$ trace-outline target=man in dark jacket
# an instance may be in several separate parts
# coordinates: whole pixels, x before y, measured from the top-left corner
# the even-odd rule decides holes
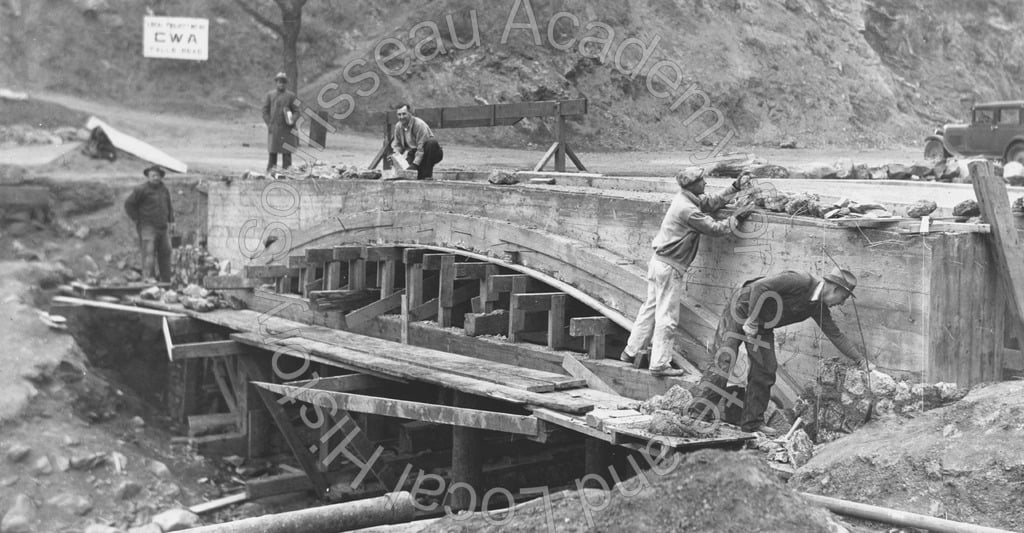
[[[787,271],[775,275],[747,281],[733,295],[719,322],[714,341],[714,362],[704,376],[713,391],[712,396],[725,390],[741,342],[745,344],[749,362],[746,391],[740,423],[744,431],[759,431],[771,436],[777,432],[765,424],[763,418],[776,377],[777,363],[774,341],[774,329],[810,319],[814,320],[837,349],[847,357],[866,367],[870,368],[862,350],[846,337],[834,322],[829,308],[841,305],[852,295],[858,279],[851,272],[837,268],[820,279],[808,273]],[[730,396],[726,395],[725,400],[730,402]]]
[[[293,129],[299,113],[298,101],[295,94],[287,90],[288,78],[284,72],[280,72],[274,77],[276,88],[267,93],[262,109],[263,120],[268,128],[268,150],[269,154],[267,168],[268,174],[277,164],[277,154],[282,153],[282,168],[286,169],[291,166],[291,149],[298,146],[298,141]]]
[[[417,170],[417,179],[431,179],[434,166],[443,159],[443,151],[429,126],[423,120],[413,116],[411,105],[402,103],[396,110],[398,121],[395,125],[392,138],[392,150],[409,163],[408,170]]]
[[[166,173],[160,166],[152,166],[144,170],[147,181],[133,189],[124,204],[126,212],[136,225],[142,259],[142,274],[144,278],[156,278],[157,276],[153,271],[153,259],[155,254],[159,274],[158,281],[169,282],[171,277],[170,268],[171,247],[168,230],[173,228],[174,219],[170,193],[162,181]]]

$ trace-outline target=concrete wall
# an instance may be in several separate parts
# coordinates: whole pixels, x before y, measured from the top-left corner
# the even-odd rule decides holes
[[[592,189],[561,192],[542,186],[499,186],[453,181],[238,181],[211,185],[209,193],[209,245],[214,256],[231,259],[237,270],[243,265],[281,262],[291,250],[355,243],[427,244],[461,249],[504,259],[514,250],[519,264],[545,273],[582,291],[622,314],[627,322],[634,316],[645,293],[644,275],[653,237],[671,198],[670,194],[615,191],[604,195]],[[833,267],[828,255],[860,276],[857,303],[868,353],[882,368],[919,377],[943,377],[929,361],[929,351],[950,349],[930,333],[942,320],[930,320],[933,309],[948,315],[961,313],[959,304],[938,308],[930,302],[937,286],[945,302],[944,279],[933,280],[937,245],[950,238],[940,235],[908,236],[886,231],[831,227],[820,221],[773,216],[760,233],[751,228],[752,237],[705,238],[686,289],[704,308],[716,315],[721,312],[731,290],[745,280],[789,269],[822,274]],[[839,355],[812,321],[776,331],[781,365],[802,382],[814,379],[820,359]],[[851,302],[833,313],[842,330],[858,342],[861,336]],[[708,340],[713,332],[691,316],[682,327],[700,341]],[[1002,336],[1001,325],[982,317],[977,324],[988,337]],[[991,273],[991,267],[976,252],[975,270]],[[985,242],[968,235],[963,247],[985,247]],[[260,244],[273,233],[279,241],[266,250]],[[956,349],[969,356],[972,347],[957,345]],[[946,268],[958,271],[967,265],[946,264]]]

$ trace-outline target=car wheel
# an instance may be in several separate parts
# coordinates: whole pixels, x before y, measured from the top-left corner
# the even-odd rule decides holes
[[[931,161],[936,161],[946,159],[950,154],[946,151],[942,142],[936,139],[931,139],[926,142],[924,149],[924,159]]]
[[[1009,147],[1006,153],[1006,157],[1005,162],[1015,161],[1019,163],[1024,164],[1024,142],[1016,142]]]

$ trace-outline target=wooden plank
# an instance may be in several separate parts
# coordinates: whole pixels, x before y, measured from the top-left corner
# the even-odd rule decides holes
[[[296,387],[335,392],[351,392],[387,386],[392,386],[400,382],[380,378],[375,376],[364,374],[351,374],[347,375],[334,376],[297,381],[286,382],[285,385]]]
[[[437,349],[490,361],[554,373],[564,372],[560,365],[566,352],[555,352],[543,346],[531,344],[510,344],[501,338],[491,337],[471,337],[449,329],[442,329],[431,323],[417,323],[411,325],[407,342],[422,347]],[[690,390],[695,384],[682,378],[656,378],[645,370],[637,370],[616,360],[582,360],[584,365],[611,386],[629,398],[644,400],[658,394],[663,394],[673,386],[679,385]],[[359,332],[379,338],[395,341],[401,341],[401,321],[399,317],[384,315],[366,324]]]
[[[484,262],[461,262],[455,264],[454,280],[464,280],[471,279],[476,280],[485,279],[489,271],[493,269],[494,265]]]
[[[206,276],[203,280],[203,285],[206,289],[213,290],[236,289],[248,289],[258,286],[259,282],[254,278],[249,278],[238,275],[225,275],[223,276]]]
[[[209,501],[193,505],[187,509],[194,514],[203,514],[223,508],[232,505],[244,502],[248,500],[248,495],[244,492],[226,496]]]
[[[225,369],[226,365],[223,365],[224,360],[212,360],[208,366],[212,368],[216,383],[229,410],[236,421],[239,416],[236,397],[234,391],[229,384],[229,380],[226,374],[231,369]]]
[[[256,382],[256,386],[309,403],[322,402],[324,397],[332,399],[331,405],[336,405],[342,410],[457,426],[475,428],[508,433],[535,436],[538,432],[538,423],[535,417],[494,412],[371,396],[303,388],[286,385]]]
[[[606,317],[600,315],[595,317],[576,317],[570,319],[569,328],[569,335],[576,337],[584,336],[603,335],[607,334],[611,326],[611,321]]]
[[[323,498],[327,496],[328,486],[325,478],[316,466],[314,458],[296,433],[290,419],[272,392],[262,387],[255,387],[264,405],[284,437],[287,444],[296,459],[311,482],[314,491],[318,498]],[[258,379],[265,379],[263,371],[247,356],[243,356],[241,359],[250,375]]]
[[[532,415],[541,420],[606,442],[612,442],[613,438],[611,434],[591,427],[587,424],[585,418],[571,415],[544,408],[537,408],[532,410]]]
[[[284,265],[266,265],[258,266],[248,265],[244,267],[244,277],[253,279],[276,278],[288,275],[290,270],[288,266]]]
[[[995,176],[992,162],[986,160],[969,162],[969,167],[972,183],[983,219],[991,226],[992,250],[996,266],[1012,315],[1011,329],[1018,339],[1024,339],[1024,249],[1021,245],[1021,238],[1016,229],[1006,188],[1003,182]]]
[[[313,490],[313,485],[309,477],[302,473],[285,473],[267,477],[248,479],[245,483],[246,494],[249,499],[253,500],[270,496]]]
[[[529,293],[513,294],[512,297],[516,302],[516,306],[519,310],[527,312],[546,311],[551,309],[553,298],[560,295],[565,297],[565,293],[555,292],[549,293]]]
[[[566,355],[563,359],[562,366],[569,374],[586,382],[588,387],[612,394],[619,395],[619,392],[609,386],[581,363],[573,355]]]
[[[98,308],[119,311],[129,312],[144,315],[166,317],[174,317],[181,318],[186,316],[185,314],[178,312],[150,309],[130,305],[116,304],[94,300],[62,296],[54,296],[51,301],[59,304],[63,304]]]
[[[381,262],[389,260],[394,261],[402,261],[404,256],[404,248],[395,246],[371,246],[366,249],[367,251],[366,260],[373,262]]]
[[[557,141],[552,144],[544,154],[537,164],[534,166],[533,171],[536,172],[541,171],[550,159],[554,156],[558,149],[559,145]]]
[[[198,415],[189,415],[187,419],[188,421],[188,432],[189,436],[197,436],[206,434],[216,430],[222,430],[227,427],[236,428],[237,422],[236,414],[230,413],[222,413]]]
[[[305,250],[305,259],[307,264],[320,264],[329,263],[335,261],[334,256],[334,248],[311,248]]]
[[[483,335],[504,335],[508,332],[509,316],[508,311],[501,309],[486,313],[465,313],[464,326],[465,334],[472,337]]]
[[[335,290],[341,287],[341,273],[342,263],[334,261],[327,263],[327,270],[325,276],[325,281],[324,290]]]
[[[379,299],[379,289],[359,289],[357,290],[344,290],[310,291],[309,296],[309,310],[320,312],[327,311],[336,311],[347,312],[361,308]]]
[[[594,408],[593,402],[577,400],[555,393],[541,394],[432,369],[372,355],[349,348],[306,339],[293,337],[286,340],[289,346],[293,346],[307,350],[310,354],[319,355],[330,361],[334,361],[386,376],[425,382],[522,405],[528,404],[546,407],[570,413],[584,413]],[[265,349],[274,350],[279,344],[263,336],[251,333],[232,334],[232,338],[240,342]]]
[[[405,290],[403,289],[346,314],[345,318],[348,328],[357,328],[367,321],[372,319],[382,314],[389,313],[401,307],[401,301],[405,294]]]
[[[168,321],[168,317],[162,317],[162,332],[165,345],[165,349],[169,360],[172,361],[174,360],[173,350],[174,346],[173,338],[174,336]],[[190,319],[179,319],[182,320],[192,320]]]
[[[337,246],[333,248],[333,260],[348,262],[358,260],[365,260],[367,256],[367,248],[363,246]]]
[[[245,354],[247,350],[245,346],[230,340],[224,340],[220,341],[212,341],[188,343],[177,344],[170,348],[169,356],[171,361],[177,361],[188,359],[223,357]]]

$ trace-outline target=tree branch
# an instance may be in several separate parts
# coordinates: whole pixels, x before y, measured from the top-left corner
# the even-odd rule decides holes
[[[244,11],[256,20],[257,22],[273,31],[282,37],[285,35],[282,27],[265,17],[261,14],[244,0],[234,0],[235,3]]]

